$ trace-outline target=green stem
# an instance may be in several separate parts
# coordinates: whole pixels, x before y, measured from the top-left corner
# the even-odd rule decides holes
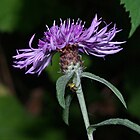
[[[87,130],[87,129],[90,125],[88,115],[86,106],[84,97],[81,85],[81,83],[78,87],[77,91],[76,91],[78,99],[82,113],[85,125],[86,129]],[[90,134],[87,132],[88,140],[93,140],[93,138],[92,134]]]

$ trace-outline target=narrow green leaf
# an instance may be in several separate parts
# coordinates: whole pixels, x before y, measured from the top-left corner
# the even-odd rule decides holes
[[[100,78],[100,77],[88,72],[83,72],[81,76],[84,77],[89,78],[104,84],[111,89],[114,93],[119,99],[123,104],[125,107],[126,108],[127,108],[126,104],[122,95],[116,87],[114,86],[109,82],[102,78]]]
[[[117,118],[113,119],[109,119],[104,121],[100,123],[89,126],[88,131],[88,133],[93,133],[96,129],[97,127],[107,125],[123,125],[135,131],[140,134],[140,126],[132,122],[127,119],[124,119]]]
[[[139,9],[140,4],[140,0],[121,0],[121,4],[125,4],[124,5],[126,9],[126,11],[129,11],[131,20],[131,25],[132,25],[129,36],[130,38],[140,24],[140,7]]]
[[[69,125],[69,110],[70,106],[73,96],[73,94],[68,94],[70,95],[67,95],[65,102],[66,102],[65,109],[63,111],[63,119],[66,124]]]
[[[65,89],[68,82],[71,78],[73,74],[73,73],[65,75],[64,75],[59,78],[56,83],[57,98],[59,103],[61,106],[61,107],[65,108],[65,96],[64,98],[65,93]]]

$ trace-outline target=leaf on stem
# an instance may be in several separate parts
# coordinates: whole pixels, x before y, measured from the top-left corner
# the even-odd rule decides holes
[[[65,108],[65,96],[64,98],[65,94],[65,89],[67,84],[72,77],[73,75],[73,73],[69,73],[71,74],[64,75],[59,78],[56,83],[57,98],[59,103],[62,108]]]
[[[65,101],[65,109],[63,111],[63,119],[66,124],[69,125],[69,109],[73,96],[73,94],[68,94]]]
[[[127,108],[126,104],[122,95],[116,87],[114,86],[109,82],[102,78],[100,78],[100,77],[88,72],[83,72],[81,76],[84,77],[89,78],[93,80],[97,81],[104,84],[111,89],[114,93],[119,99],[125,107],[126,108]]]
[[[89,126],[87,130],[89,134],[94,132],[95,131],[97,127],[107,125],[122,125],[127,127],[135,131],[140,134],[140,126],[132,122],[127,119],[124,119],[116,118],[114,119],[109,119],[104,121],[97,124],[92,124],[94,125]]]

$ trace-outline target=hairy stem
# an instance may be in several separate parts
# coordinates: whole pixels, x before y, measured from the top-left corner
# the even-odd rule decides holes
[[[84,97],[81,85],[81,83],[78,87],[77,91],[76,91],[78,99],[80,106],[84,121],[86,129],[87,130],[87,129],[90,125],[88,115],[86,106]],[[88,140],[93,140],[93,135],[92,134],[88,134],[88,132],[87,132]]]

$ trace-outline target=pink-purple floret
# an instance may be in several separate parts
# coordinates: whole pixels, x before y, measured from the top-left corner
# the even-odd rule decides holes
[[[121,42],[113,41],[111,40],[115,37],[116,33],[120,32],[122,30],[117,30],[115,23],[113,27],[114,28],[109,29],[110,24],[108,25],[104,24],[106,25],[101,29],[99,31],[99,26],[102,22],[103,23],[102,19],[98,19],[96,14],[90,26],[87,30],[84,26],[85,24],[86,23],[82,23],[82,21],[78,19],[76,23],[72,20],[68,19],[63,22],[60,18],[60,26],[56,25],[54,20],[54,22],[53,26],[49,29],[47,25],[47,30],[48,31],[44,32],[44,37],[41,39],[39,39],[38,48],[34,49],[31,45],[35,35],[32,36],[29,42],[29,49],[21,49],[17,50],[17,55],[13,56],[17,61],[14,61],[14,67],[22,69],[23,68],[27,69],[26,73],[35,74],[33,73],[38,73],[38,75],[49,65],[55,52],[57,52],[61,50],[65,47],[69,45],[76,45],[78,48],[79,52],[85,53],[89,55],[90,54],[99,57],[104,57],[109,54],[113,54],[118,52],[123,49],[121,47],[120,49],[120,44],[124,43],[125,41]]]

